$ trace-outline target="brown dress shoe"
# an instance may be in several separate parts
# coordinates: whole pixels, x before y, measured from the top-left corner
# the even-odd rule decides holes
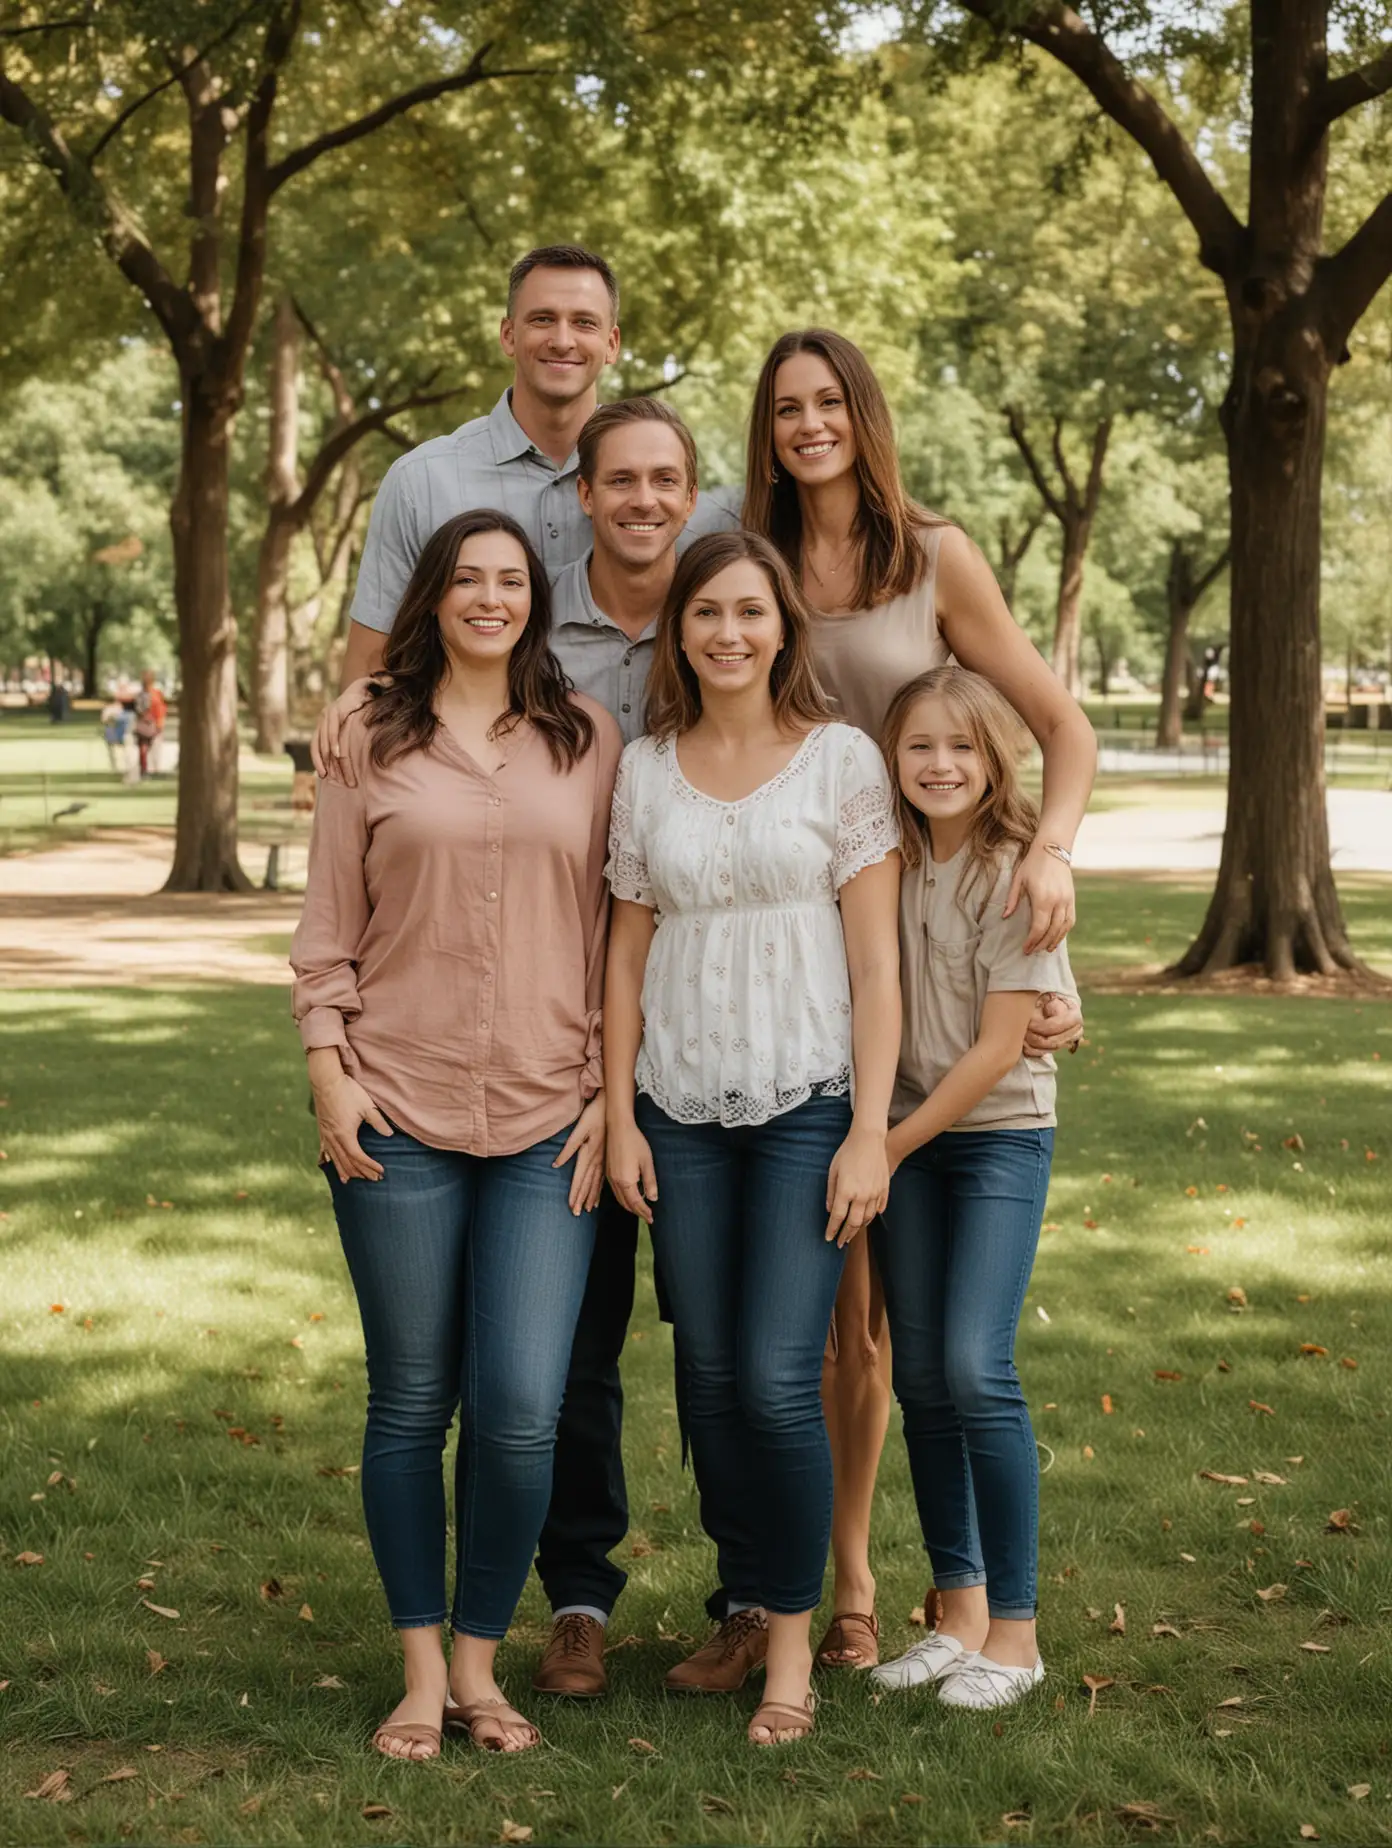
[[[604,1661],[605,1627],[584,1613],[569,1612],[555,1618],[550,1639],[533,1679],[532,1688],[539,1693],[575,1698],[597,1698],[608,1693],[607,1674]]]
[[[664,1684],[668,1692],[703,1694],[733,1692],[742,1687],[750,1674],[764,1663],[768,1645],[767,1621],[762,1611],[746,1610],[727,1618],[706,1644],[668,1672]]]

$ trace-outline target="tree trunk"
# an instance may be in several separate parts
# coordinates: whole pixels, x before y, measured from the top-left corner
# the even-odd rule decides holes
[[[1157,749],[1178,749],[1182,742],[1183,706],[1191,657],[1188,639],[1189,626],[1194,604],[1188,554],[1183,539],[1175,538],[1172,543],[1166,586],[1168,613],[1168,639],[1162,681],[1160,709],[1155,740]]]
[[[1207,973],[1258,963],[1274,979],[1360,968],[1347,939],[1331,872],[1325,789],[1319,602],[1321,528],[1320,503],[1329,369],[1322,342],[1297,301],[1266,321],[1257,338],[1239,339],[1223,419],[1228,440],[1232,522],[1230,685],[1230,764],[1226,828],[1217,883],[1201,933],[1175,969],[1180,975]]]
[[[1061,563],[1051,664],[1054,672],[1074,698],[1081,698],[1083,689],[1081,669],[1081,606],[1085,560],[1091,525],[1090,520],[1078,516],[1061,525]]]
[[[92,605],[83,626],[84,657],[83,662],[83,698],[94,699],[99,697],[98,651],[100,635],[108,619],[107,607],[99,601]]]
[[[183,428],[180,474],[171,512],[180,660],[178,796],[174,863],[164,889],[172,891],[243,891],[251,888],[237,858],[238,745],[236,679],[236,625],[231,609],[228,579],[229,466],[231,432],[236,406],[235,392],[182,366]]]
[[[270,381],[270,424],[268,474],[268,515],[259,555],[253,654],[252,706],[255,723],[255,750],[278,755],[283,750],[288,717],[288,583],[293,542],[300,523],[288,515],[297,495],[299,323],[289,297],[279,299],[273,321],[273,346]]]

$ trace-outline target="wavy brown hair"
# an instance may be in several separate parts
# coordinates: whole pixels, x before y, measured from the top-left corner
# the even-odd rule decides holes
[[[775,716],[780,723],[823,723],[835,717],[815,672],[809,635],[810,621],[807,606],[783,558],[766,540],[747,530],[713,533],[696,541],[679,561],[659,619],[647,690],[646,729],[661,740],[689,730],[702,714],[699,678],[680,648],[683,611],[709,581],[730,565],[745,559],[758,566],[768,580],[781,618],[784,644],[769,674]]]
[[[856,447],[855,468],[861,499],[852,532],[862,551],[855,606],[866,609],[912,591],[922,580],[927,569],[922,532],[949,523],[912,500],[904,489],[889,407],[872,366],[857,346],[833,330],[810,328],[783,334],[769,352],[758,379],[750,420],[743,518],[745,525],[771,541],[785,557],[800,582],[802,569],[802,520],[796,482],[778,469],[774,440],[777,370],[795,354],[812,353],[822,358],[835,375],[843,393]]]
[[[932,852],[928,819],[905,795],[899,778],[898,753],[914,704],[927,695],[938,694],[945,700],[986,768],[986,791],[971,820],[967,841],[968,860],[958,895],[964,905],[969,892],[983,877],[989,883],[984,903],[988,901],[996,870],[1003,861],[1013,866],[1033,842],[1038,829],[1038,809],[1020,785],[1018,768],[1026,740],[1024,725],[1012,706],[984,677],[954,664],[928,671],[902,686],[890,702],[882,729],[881,747],[894,782],[896,812],[900,827],[904,865],[915,868]]]
[[[491,508],[459,514],[436,529],[423,547],[399,607],[384,654],[383,672],[391,676],[391,686],[374,686],[365,721],[373,733],[370,752],[375,763],[383,766],[409,751],[430,749],[440,722],[434,711],[434,697],[451,670],[438,619],[438,606],[452,583],[460,548],[466,540],[496,531],[514,539],[523,551],[530,583],[530,616],[508,660],[509,709],[495,723],[490,736],[504,735],[524,718],[543,736],[557,770],[569,771],[590,748],[596,732],[590,717],[569,696],[573,688],[550,647],[551,599],[546,572],[523,528],[508,514]]]

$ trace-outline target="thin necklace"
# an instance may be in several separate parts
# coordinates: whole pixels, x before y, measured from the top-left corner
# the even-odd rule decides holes
[[[828,568],[828,577],[835,577],[847,561],[857,542],[856,536],[853,534],[847,543],[838,562]],[[828,587],[827,580],[817,568],[809,552],[805,555],[808,568],[816,580],[824,589]]]

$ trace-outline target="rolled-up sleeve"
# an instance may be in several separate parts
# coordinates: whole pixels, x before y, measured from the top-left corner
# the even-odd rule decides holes
[[[370,838],[359,769],[359,786],[351,789],[332,779],[320,783],[310,849],[305,902],[291,945],[290,962],[296,978],[292,990],[292,1010],[306,1051],[330,1046],[349,1052],[346,1026],[362,1012],[357,983],[357,958],[372,911],[366,886],[365,860]]]
[[[581,1080],[582,1097],[590,1099],[603,1085],[602,1034],[602,1009],[610,902],[606,865],[613,793],[623,742],[617,724],[606,712],[596,716],[596,774],[594,808],[586,868],[585,904],[588,929],[586,968],[587,1043],[585,1068]]]
[[[402,457],[387,470],[373,503],[351,610],[352,621],[382,633],[390,632],[425,538],[420,534],[406,466],[411,458]]]

